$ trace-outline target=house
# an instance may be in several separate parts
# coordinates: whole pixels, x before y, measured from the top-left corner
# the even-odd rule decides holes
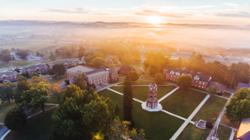
[[[192,86],[198,88],[202,89],[206,89],[208,87],[209,83],[212,79],[212,77],[211,76],[207,76],[200,73],[197,73],[193,75],[192,84]]]
[[[245,88],[250,88],[250,84],[249,83],[245,83],[239,82],[237,87],[238,89]]]
[[[108,84],[109,80],[109,70],[105,68],[96,69],[85,66],[80,66],[82,65],[74,67],[73,67],[67,70],[67,79],[71,82],[69,83],[74,83],[74,80],[81,74],[85,74],[87,78],[87,83],[95,85],[98,89],[98,87],[102,87]]]
[[[1,72],[0,75],[0,82],[16,82],[17,80],[17,74],[19,74],[15,71],[10,70],[10,71]]]
[[[197,72],[197,73],[186,70],[175,69],[167,70],[168,69],[164,70],[166,80],[167,80],[171,81],[176,82],[179,77],[183,75],[187,75],[191,76],[192,80],[192,86],[196,88],[205,89],[207,88],[209,84],[212,79],[212,77],[211,76],[207,76],[202,74],[199,72]]]
[[[117,82],[119,79],[119,75],[118,74],[119,68],[117,67],[111,67],[113,68],[108,68],[109,74],[109,82]]]
[[[209,84],[209,88],[214,89],[214,92],[218,93],[216,94],[221,94],[225,92],[227,88],[226,87],[226,86],[220,83],[213,81]]]
[[[250,118],[245,118],[247,119],[243,119],[241,122],[239,129],[238,129],[236,137],[237,137],[237,140],[250,140]]]
[[[32,75],[35,74],[47,74],[49,69],[49,66],[46,64],[36,64],[34,65],[28,66],[21,69],[21,73],[24,74]]]
[[[77,58],[71,58],[67,59],[59,59],[49,63],[48,64],[51,69],[54,65],[59,64],[63,64],[66,69],[79,65],[86,63],[85,62],[84,58],[81,59]]]

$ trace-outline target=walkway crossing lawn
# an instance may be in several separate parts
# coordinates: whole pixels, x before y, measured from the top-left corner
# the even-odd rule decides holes
[[[184,130],[181,134],[177,139],[178,140],[205,140],[207,137],[210,131],[210,129],[205,129],[205,130],[197,128],[194,125],[190,124],[184,129]],[[226,139],[222,139],[220,140],[224,140]]]
[[[214,96],[210,96],[210,97],[206,103],[201,109],[198,113],[193,120],[195,121],[199,121],[197,120],[202,119],[208,121],[208,120],[214,122],[219,114],[223,108],[226,102],[226,100],[225,99]]]
[[[138,99],[144,101],[147,99],[148,93],[148,86],[133,86],[133,97]],[[177,87],[171,86],[158,86],[158,94],[157,98],[159,99],[169,92],[175,88]],[[116,90],[123,93],[123,86],[116,86],[112,87],[112,89]]]
[[[191,90],[178,90],[160,103],[162,104],[162,105],[164,109],[168,111],[182,116],[187,118],[194,110],[200,103],[204,98],[205,98],[206,94],[201,93]]]
[[[220,125],[218,129],[218,136],[220,140],[228,140],[230,136],[231,132],[231,129],[227,127]]]
[[[10,109],[14,108],[15,107],[15,103],[5,103],[1,105],[0,106],[0,122],[3,123],[6,115]]]
[[[144,129],[148,140],[165,140],[170,138],[181,125],[183,121],[179,119],[166,114],[162,112],[152,113],[142,110],[141,105],[140,103],[134,102],[133,103],[133,118],[135,125],[135,127]],[[112,92],[112,91],[105,90],[99,93],[102,94],[102,95],[108,97],[117,104],[120,109],[121,113],[123,108],[122,105],[122,96]],[[119,114],[122,116],[122,113]]]
[[[177,139],[178,140],[205,140],[209,134],[209,132],[212,130],[210,129],[203,129],[205,130],[197,128],[194,125],[190,124],[184,129],[184,130],[181,134]],[[220,125],[218,131],[218,136],[220,140],[228,140],[230,136],[231,132],[231,129]]]
[[[26,125],[22,130],[18,131],[13,131],[7,135],[7,137],[3,140],[49,140],[52,129],[52,121],[51,116],[53,112],[53,110],[50,111],[45,113],[37,116],[29,120]]]

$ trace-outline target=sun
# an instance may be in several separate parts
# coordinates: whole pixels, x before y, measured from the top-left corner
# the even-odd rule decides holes
[[[164,22],[163,18],[157,15],[154,15],[147,17],[147,22],[154,25],[158,25],[157,26],[163,23]]]

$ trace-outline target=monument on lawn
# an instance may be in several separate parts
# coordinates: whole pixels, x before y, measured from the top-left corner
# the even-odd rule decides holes
[[[157,91],[158,89],[157,84],[153,83],[151,83],[150,85],[149,83],[149,88],[148,97],[146,101],[141,104],[143,105],[141,105],[144,110],[151,112],[157,112],[161,110],[162,110],[162,108],[161,104],[159,104],[157,97]]]

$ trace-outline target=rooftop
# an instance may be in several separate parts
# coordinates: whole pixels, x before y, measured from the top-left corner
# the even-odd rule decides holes
[[[237,133],[237,138],[244,140],[246,140],[248,139],[245,139],[247,135],[248,138],[250,138],[250,134],[249,136],[250,130],[250,118],[246,118],[248,119],[243,119],[241,122],[240,126]]]
[[[67,72],[76,73],[88,73],[93,71],[95,70],[89,67],[85,66],[78,65],[80,66],[78,66],[74,67],[67,70]]]

